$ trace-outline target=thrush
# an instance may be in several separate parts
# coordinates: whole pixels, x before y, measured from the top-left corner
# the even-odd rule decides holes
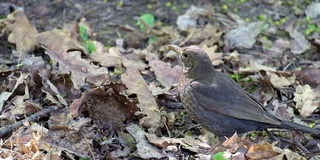
[[[295,123],[287,121],[282,121],[266,111],[261,103],[247,92],[238,84],[226,75],[214,69],[211,61],[206,52],[195,46],[191,46],[180,48],[173,45],[169,45],[169,48],[179,54],[183,63],[183,73],[180,78],[179,83],[180,96],[183,106],[190,114],[192,118],[204,128],[218,136],[221,142],[225,137],[230,137],[236,132],[240,134],[256,130],[264,130],[268,128],[281,128],[291,130],[298,130],[304,132],[320,135],[320,130],[311,128]]]

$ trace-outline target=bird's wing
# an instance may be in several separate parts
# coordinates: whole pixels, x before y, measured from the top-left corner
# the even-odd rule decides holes
[[[235,82],[231,84],[225,83],[217,85],[205,85],[197,81],[193,81],[187,88],[188,91],[194,99],[198,106],[203,108],[209,111],[212,111],[224,115],[240,119],[255,121],[265,123],[276,125],[280,125],[281,121],[279,120],[262,108],[262,105],[254,98],[246,92],[239,86]],[[232,86],[225,86],[230,85]]]

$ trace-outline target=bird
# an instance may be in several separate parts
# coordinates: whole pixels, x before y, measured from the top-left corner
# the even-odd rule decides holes
[[[193,45],[180,48],[180,47],[173,45],[169,45],[168,48],[179,54],[183,64],[182,75],[181,73],[178,86],[181,101],[183,106],[191,116],[191,118],[197,122],[205,129],[213,133],[218,137],[220,141],[225,140],[225,137],[231,137],[234,133],[243,134],[250,131],[263,130],[270,128],[277,128],[291,130],[295,130],[320,135],[320,130],[312,128],[299,124],[293,122],[280,120],[266,110],[262,104],[255,98],[247,92],[237,83],[224,73],[218,71],[214,68],[210,59],[207,53],[198,47]]]

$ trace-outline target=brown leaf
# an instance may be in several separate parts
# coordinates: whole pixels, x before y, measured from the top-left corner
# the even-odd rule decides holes
[[[210,24],[207,24],[205,27],[196,29],[191,31],[189,37],[191,34],[191,37],[185,45],[198,44],[201,46],[205,44],[208,46],[212,46],[220,40],[221,36],[224,32],[225,31],[220,31],[219,28],[214,26]]]
[[[306,38],[304,34],[300,32],[299,31],[296,27],[295,28],[292,22],[291,24],[286,27],[285,30],[286,31],[287,31],[292,39],[291,41],[291,45],[290,49],[292,53],[297,54],[301,54],[308,50],[310,48],[310,44],[308,40]]]
[[[281,160],[285,159],[296,160],[306,160],[305,158],[294,152],[288,149],[282,149],[278,147],[275,146],[277,142],[273,142],[275,143],[272,143],[272,148],[275,152],[279,153],[279,154],[273,157],[270,157],[269,160]]]
[[[200,140],[190,136],[186,136],[183,138],[176,138],[162,137],[158,137],[154,134],[145,133],[145,135],[151,143],[168,151],[172,151],[172,150],[175,146],[178,150],[178,144],[182,146],[184,148],[193,152],[198,153],[200,152],[200,149],[209,148],[211,147],[207,144],[201,141]]]
[[[251,145],[246,154],[247,157],[251,159],[267,159],[275,156],[279,154],[278,153],[274,151],[272,145],[265,141],[263,141],[258,144],[255,144]]]
[[[136,107],[134,103],[129,101],[126,97],[120,94],[121,90],[123,90],[125,86],[121,85],[110,84],[110,85],[89,90],[81,96],[81,98],[74,100],[70,105],[70,112],[74,118],[75,117],[79,116],[79,113],[84,111],[89,113],[89,117],[102,126],[109,126],[114,128],[118,131],[124,127],[123,121],[127,119],[131,119],[133,117]]]
[[[131,94],[133,93],[137,95],[139,103],[137,106],[138,106],[140,110],[141,111],[136,114],[145,115],[147,116],[140,118],[140,123],[143,127],[148,128],[150,132],[155,132],[158,127],[160,126],[161,122],[160,112],[156,102],[152,94],[143,78],[137,69],[130,63],[125,66],[127,67],[126,73],[121,76],[121,79],[128,89],[127,92]]]
[[[303,86],[300,85],[296,87],[296,91],[294,94],[294,100],[296,103],[296,107],[300,113],[303,117],[309,116],[314,110],[318,108],[320,102],[319,98],[320,92],[320,87],[313,89],[308,85],[305,85]]]
[[[166,63],[162,61],[158,60],[152,60],[154,61],[150,61],[149,64],[151,68],[154,72],[158,81],[166,88],[170,88],[174,85],[178,83],[178,80],[182,71],[182,66],[178,65],[177,65],[173,67],[172,68],[170,63]]]
[[[257,37],[261,31],[262,22],[252,22],[250,23],[245,25],[241,25],[236,28],[231,30],[227,33],[226,33],[224,37],[225,39],[226,47],[230,49],[239,48],[251,48],[255,42]]]
[[[212,62],[212,65],[217,66],[223,63],[222,59],[221,61],[223,53],[215,53],[218,46],[216,45],[215,45],[211,47],[208,47],[205,43],[202,47],[203,50],[207,53],[209,57]]]
[[[99,67],[92,64],[86,59],[81,58],[81,51],[76,51],[66,52],[69,50],[79,49],[81,48],[77,41],[71,38],[61,30],[55,30],[57,29],[51,31],[45,32],[38,35],[37,38],[40,44],[44,45],[46,49],[45,53],[48,54],[54,63],[54,64],[59,63],[59,70],[61,74],[71,74],[71,78],[73,82],[75,89],[79,89],[87,82],[95,86],[99,86],[104,84],[109,81],[108,69],[104,67]]]
[[[251,142],[247,140],[240,138],[235,132],[235,134],[224,142],[223,145],[224,146],[227,148],[229,148],[232,153],[234,153],[240,148],[244,148],[242,147],[249,148],[247,147],[251,145]]]
[[[277,99],[273,101],[272,104],[274,107],[274,115],[278,118],[282,120],[290,121],[291,120],[293,115],[294,115],[293,110],[291,107],[287,107],[289,106],[285,103],[283,103],[279,102]]]
[[[270,81],[273,86],[277,88],[279,88],[286,87],[295,83],[295,77],[296,79],[295,75],[294,75],[290,77],[283,77],[282,75],[278,75],[274,73],[270,72],[267,72],[267,74],[270,78]]]
[[[299,71],[294,72],[294,73],[297,77],[297,79],[301,81],[304,84],[309,84],[312,88],[316,88],[316,87],[320,86],[320,70],[315,68],[307,67],[309,68],[305,68]]]
[[[34,50],[35,46],[39,44],[38,43],[35,37],[38,33],[37,29],[31,25],[29,21],[22,10],[17,10],[10,14],[9,14],[6,20],[6,30],[10,31],[11,33],[9,34],[8,41],[11,43],[17,44],[16,45],[18,51],[22,51],[24,53]]]
[[[146,134],[145,132],[139,125],[131,123],[130,125],[126,127],[126,129],[135,139],[137,143],[136,145],[137,149],[137,152],[140,157],[144,159],[150,159],[154,158],[156,159],[160,159],[165,156],[161,153],[161,150],[152,145],[147,141],[145,136]]]
[[[36,36],[37,40],[41,45],[45,46],[49,50],[53,50],[59,53],[63,53],[72,49],[73,50],[79,50],[83,51],[85,50],[84,46],[83,48],[80,42],[79,42],[75,39],[71,37],[71,35],[70,31],[61,30],[57,29],[53,29],[53,30],[40,33]]]
[[[107,67],[121,67],[122,61],[122,57],[120,52],[118,48],[113,47],[106,51],[104,46],[100,42],[94,41],[94,43],[96,47],[96,51],[93,53],[89,55],[92,60],[96,62],[100,62],[102,66]]]

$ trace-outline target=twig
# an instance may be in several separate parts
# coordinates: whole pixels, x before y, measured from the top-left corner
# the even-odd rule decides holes
[[[3,127],[0,128],[0,138],[1,138],[7,135],[12,132],[16,129],[24,125],[23,124],[23,123],[25,120],[30,122],[35,121],[41,117],[43,117],[50,113],[51,112],[57,109],[59,107],[47,107],[49,108],[45,108],[38,112],[28,117],[24,120],[22,120],[13,124],[9,125],[7,125]]]

